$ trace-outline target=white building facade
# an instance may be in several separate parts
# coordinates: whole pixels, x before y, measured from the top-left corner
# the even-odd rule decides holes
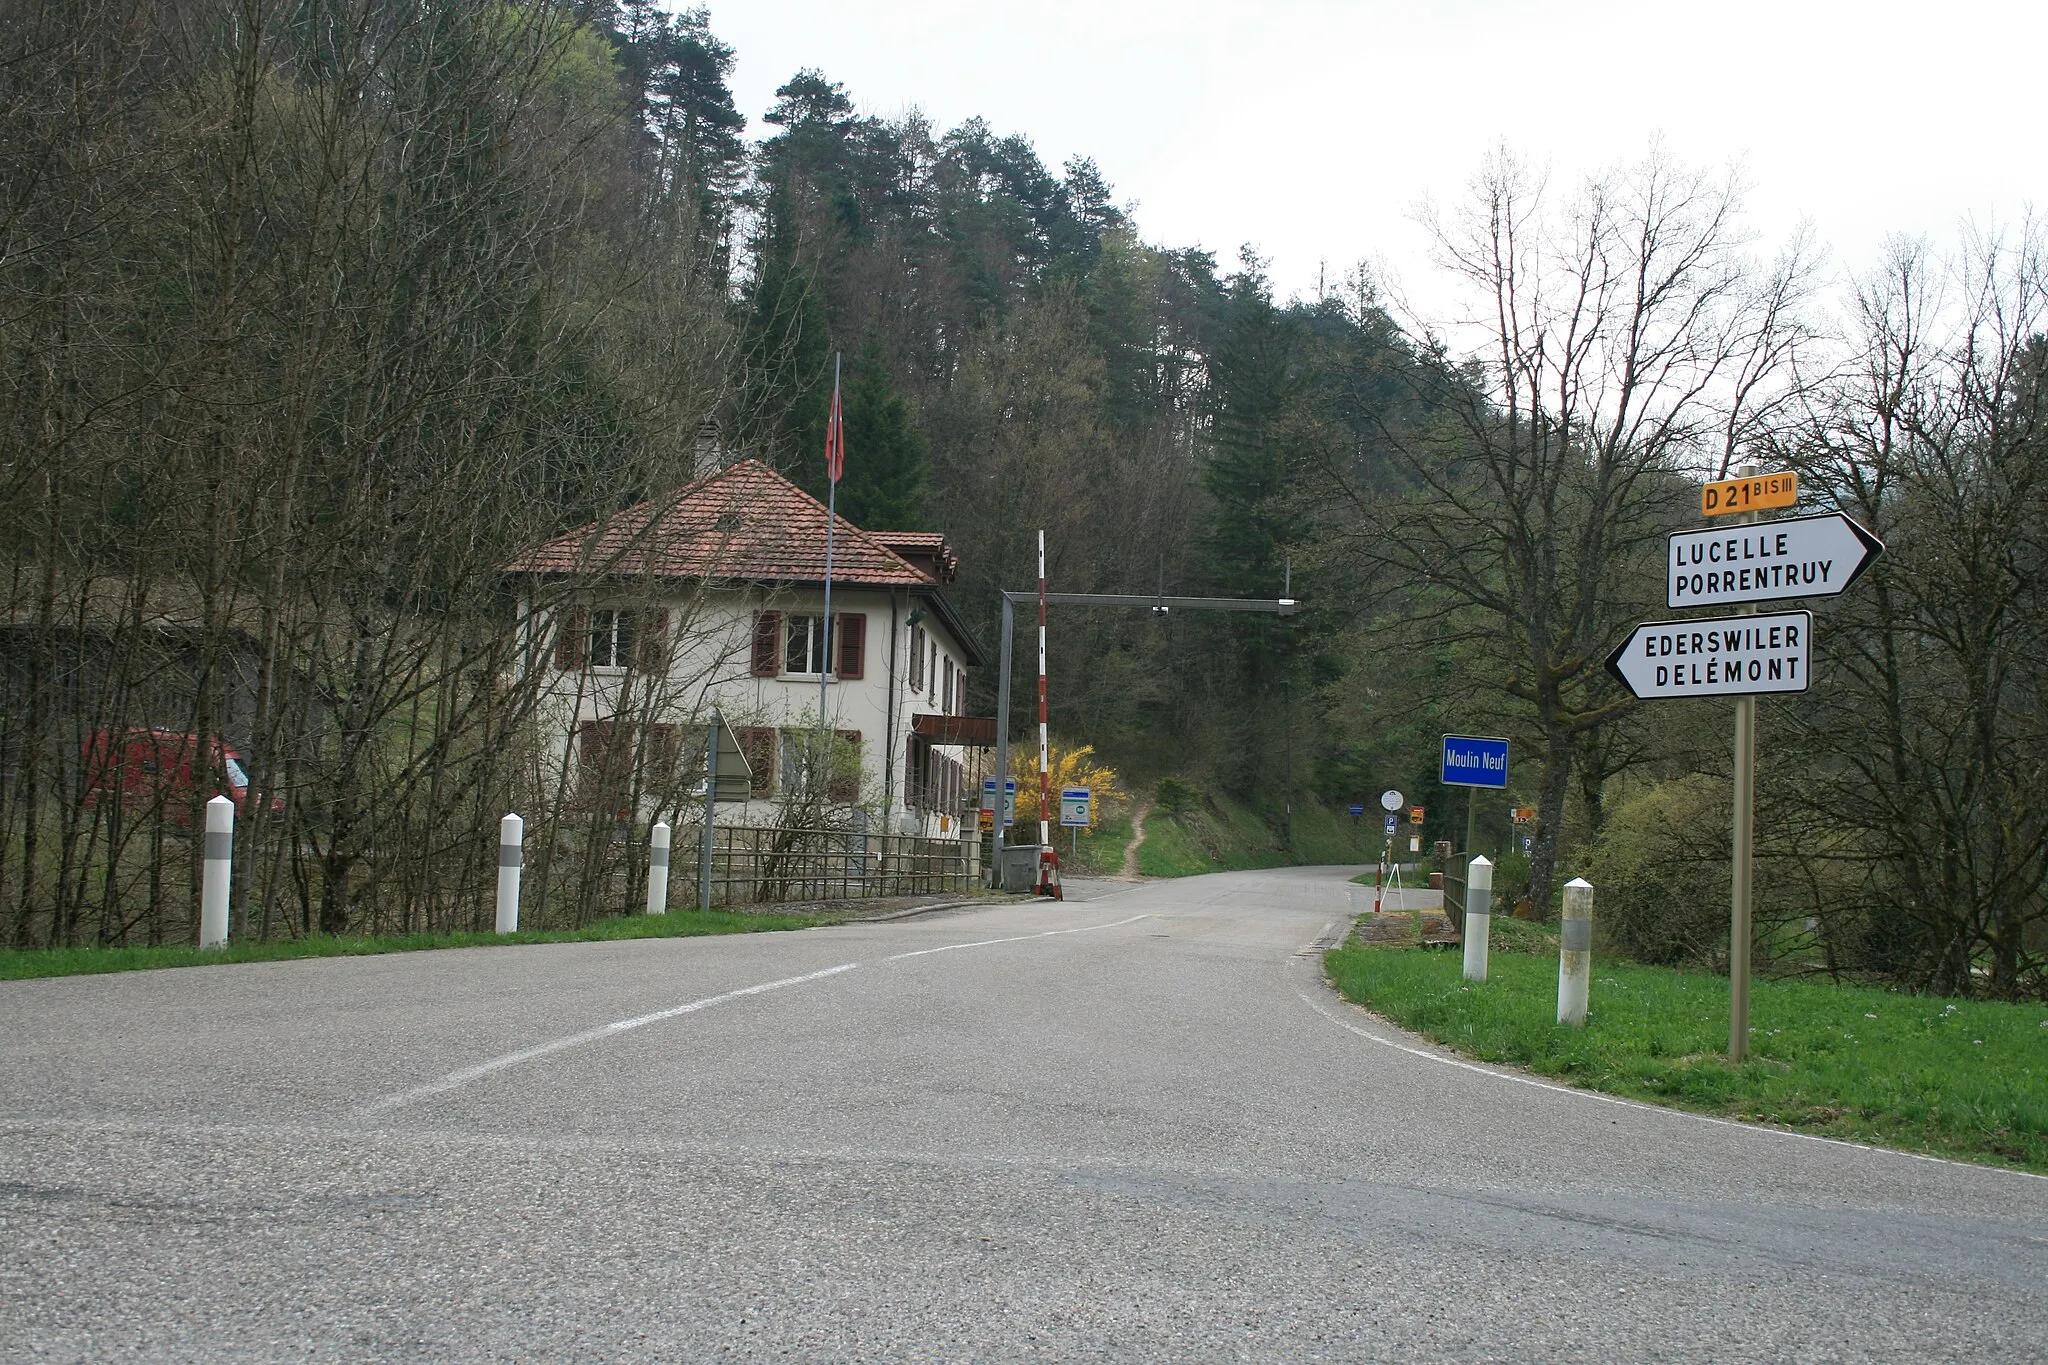
[[[836,828],[931,837],[970,837],[994,721],[965,716],[968,677],[984,658],[946,594],[957,560],[937,532],[867,532],[840,518],[833,526],[830,628],[826,624],[826,509],[758,461],[743,461],[677,492],[560,537],[514,563],[523,668],[540,671],[535,714],[543,765],[567,800],[632,816],[671,818],[698,803],[709,724],[715,711],[734,732],[751,770],[750,798],[719,810],[720,823]]]

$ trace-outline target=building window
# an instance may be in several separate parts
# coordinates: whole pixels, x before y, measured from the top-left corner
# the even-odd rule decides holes
[[[823,616],[791,615],[786,618],[783,675],[816,675],[827,670],[829,653],[825,646],[825,626]]]
[[[924,686],[924,667],[925,635],[920,626],[913,625],[910,629],[909,662],[909,687],[912,692],[922,691]]]
[[[633,658],[634,638],[634,612],[609,609],[598,609],[590,612],[588,638],[587,663],[594,667],[628,667]]]

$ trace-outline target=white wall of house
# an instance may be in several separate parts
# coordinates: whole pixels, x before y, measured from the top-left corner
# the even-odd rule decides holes
[[[816,726],[822,692],[815,662],[791,672],[787,644],[790,628],[824,613],[823,592],[817,588],[709,590],[699,595],[649,593],[637,585],[612,597],[595,591],[581,607],[585,633],[608,624],[607,612],[666,612],[666,667],[657,675],[644,670],[652,656],[641,654],[634,669],[606,660],[603,645],[581,667],[562,670],[552,645],[554,621],[545,613],[520,612],[528,665],[546,670],[538,716],[553,769],[575,782],[576,744],[586,722],[614,720],[623,703],[655,724],[699,727],[716,705],[734,728],[800,729]],[[835,669],[822,686],[827,728],[860,734],[861,805],[881,814],[886,832],[961,836],[961,805],[940,812],[906,805],[905,760],[915,714],[964,713],[965,653],[927,602],[913,625],[922,594],[835,584],[832,596],[835,638],[846,616],[865,617],[861,677],[840,677]],[[784,624],[777,677],[754,675],[755,624],[762,611],[780,612]],[[765,797],[720,808],[721,823],[771,824],[778,817],[779,772]],[[962,766],[962,799],[980,787],[980,753],[946,745],[934,751]],[[701,746],[701,730],[683,742]],[[913,647],[924,657],[913,665]]]

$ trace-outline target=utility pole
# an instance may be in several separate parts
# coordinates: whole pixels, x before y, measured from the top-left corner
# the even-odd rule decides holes
[[[1284,732],[1284,826],[1285,842],[1291,855],[1294,850],[1294,834],[1292,800],[1294,789],[1293,780],[1294,701],[1292,663],[1290,657],[1284,681],[1285,708],[1283,718]],[[1291,554],[1285,558],[1282,600],[1291,601]]]

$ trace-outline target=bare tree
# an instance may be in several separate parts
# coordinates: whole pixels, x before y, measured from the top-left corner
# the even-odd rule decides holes
[[[1548,918],[1567,798],[1587,741],[1633,705],[1601,669],[1614,643],[1657,600],[1657,541],[1682,510],[1688,476],[1723,467],[1766,434],[1787,398],[1811,265],[1801,243],[1761,271],[1744,255],[1734,182],[1676,166],[1655,152],[1633,168],[1590,181],[1556,210],[1544,204],[1541,183],[1508,155],[1497,155],[1478,176],[1469,206],[1453,218],[1426,217],[1442,263],[1478,305],[1471,316],[1446,329],[1419,329],[1428,422],[1387,430],[1399,493],[1350,489],[1363,514],[1353,540],[1358,559],[1384,572],[1386,584],[1492,658],[1496,683],[1518,706],[1541,763],[1530,885],[1533,912]]]
[[[1888,550],[1858,589],[1826,607],[1819,636],[1827,656],[1813,696],[1786,717],[1799,727],[1801,783],[1778,798],[1809,856],[1835,864],[1848,887],[1813,904],[1831,962],[1960,995],[1982,990],[2006,998],[2043,987],[2040,926],[2048,920],[2048,739],[2040,680],[2048,660],[2048,600],[2043,597],[2048,501],[2048,263],[2039,226],[2029,222],[2009,236],[1973,235],[1953,262],[1906,242],[1855,292],[1848,339],[1852,362],[1812,402],[1792,448],[1805,484],[1880,534]]]

